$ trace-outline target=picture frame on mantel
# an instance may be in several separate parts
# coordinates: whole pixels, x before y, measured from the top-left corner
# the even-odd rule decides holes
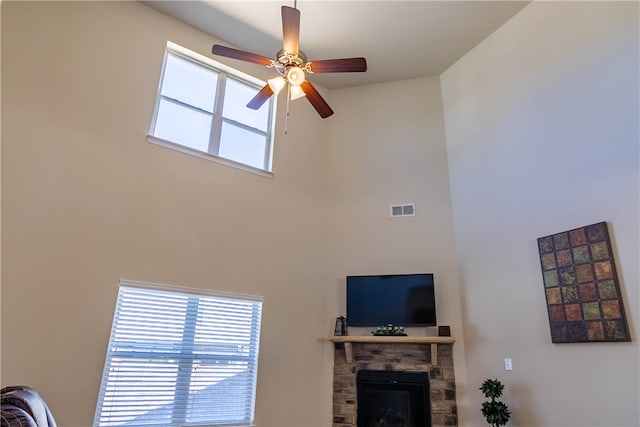
[[[602,342],[626,342],[630,341],[624,306],[606,221],[538,238],[537,241],[552,342],[557,343]]]

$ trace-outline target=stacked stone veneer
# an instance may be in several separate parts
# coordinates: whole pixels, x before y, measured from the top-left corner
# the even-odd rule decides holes
[[[432,427],[457,426],[457,412],[455,396],[455,384],[452,351],[452,344],[437,344],[437,365],[431,364],[431,346],[436,344],[375,343],[352,343],[352,363],[347,363],[344,344],[336,343],[334,357],[333,420],[333,427],[357,427],[357,398],[356,375],[359,370],[383,370],[413,372],[429,372],[431,419]]]

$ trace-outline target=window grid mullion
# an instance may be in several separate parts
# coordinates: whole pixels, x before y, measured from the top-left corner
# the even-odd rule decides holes
[[[193,362],[193,352],[195,337],[195,331],[198,308],[198,297],[190,296],[188,300],[184,323],[182,346],[182,356],[179,362],[177,382],[175,390],[175,402],[181,402],[183,404],[173,405],[173,419],[174,425],[179,425],[186,422],[189,392]],[[189,321],[189,319],[194,319],[194,321]],[[184,395],[179,394],[184,393]]]
[[[192,105],[179,100],[179,99],[174,98],[164,95],[160,95],[160,98],[169,102],[194,111],[205,114],[210,115],[212,115],[212,112],[208,111],[205,109],[198,107]]]
[[[217,156],[219,152],[221,139],[222,123],[223,122],[222,117],[223,104],[226,86],[227,74],[223,72],[220,72],[218,82],[217,94],[214,105],[214,111],[212,117],[212,123],[209,144],[209,153],[213,154]]]
[[[243,129],[262,136],[267,136],[268,132],[259,129],[242,123],[229,118],[222,117],[222,122],[226,122]]]

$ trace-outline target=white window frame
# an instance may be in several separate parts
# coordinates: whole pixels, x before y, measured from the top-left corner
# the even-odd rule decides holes
[[[158,417],[157,422],[164,427],[194,426],[253,426],[255,407],[261,315],[263,297],[130,281],[121,281],[93,426],[142,426]],[[236,415],[229,415],[229,400],[223,405],[203,401],[203,397],[224,399],[228,392],[239,393],[246,398],[231,400],[239,405],[230,410]],[[214,424],[215,420],[186,422],[190,418],[201,417],[213,408],[217,416],[230,416],[235,418]],[[176,348],[176,319],[181,317],[184,311],[180,344]],[[173,367],[174,387],[166,386],[168,367]],[[211,387],[221,388],[218,392],[197,396],[198,392]],[[238,362],[245,366],[240,377],[236,378],[234,367]],[[161,299],[160,305],[146,304],[147,300],[154,301],[157,296]],[[247,310],[251,310],[251,321],[246,324]],[[149,416],[139,424],[132,421],[145,416]],[[118,414],[132,419],[118,420]],[[141,380],[140,369],[148,376]],[[167,413],[171,413],[171,422],[166,422]],[[164,311],[175,314],[165,318]],[[167,392],[174,398],[167,402]],[[223,306],[214,312],[211,307]],[[223,381],[231,381],[231,385],[225,385]],[[159,389],[157,381],[164,382]],[[175,305],[171,293],[176,295]],[[153,399],[154,394],[163,397]],[[250,342],[245,341],[250,333]],[[131,393],[137,387],[132,398]]]
[[[269,108],[269,117],[266,133],[260,130],[222,116],[224,94],[226,86],[226,80],[230,78],[235,79],[243,83],[254,87],[258,90],[265,86],[266,82],[248,74],[190,50],[168,40],[156,97],[156,102],[147,140],[152,143],[211,161],[268,177],[273,177],[272,169],[275,121],[277,106],[277,97],[272,96],[262,108]],[[198,150],[154,136],[154,132],[159,108],[162,97],[161,92],[167,58],[169,54],[177,55],[187,60],[211,69],[219,74],[216,98],[214,106],[208,152]],[[259,168],[226,158],[218,156],[222,126],[222,122],[228,122],[243,129],[266,136],[266,144],[264,158],[264,168]],[[251,100],[247,99],[247,103]]]

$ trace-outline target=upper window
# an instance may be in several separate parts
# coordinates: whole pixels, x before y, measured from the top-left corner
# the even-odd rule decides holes
[[[191,290],[122,282],[119,291],[93,427],[122,426],[160,426],[167,427],[190,426],[253,425],[260,326],[262,302],[261,298],[226,294],[204,294]]]
[[[266,171],[271,171],[273,114],[275,101],[274,96],[258,110],[248,109],[246,105],[266,83],[208,58],[169,42],[167,48],[150,135],[156,140],[172,143],[193,152],[206,153],[214,157]]]

